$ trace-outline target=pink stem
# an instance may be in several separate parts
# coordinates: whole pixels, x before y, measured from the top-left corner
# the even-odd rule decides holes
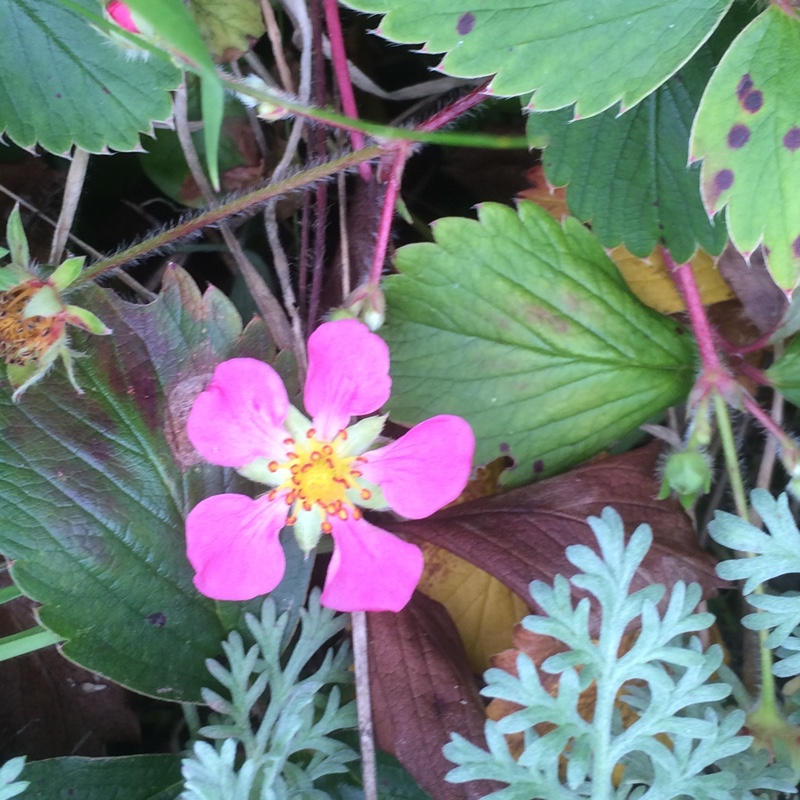
[[[411,149],[410,143],[402,142],[397,148],[391,166],[378,228],[377,237],[369,279],[369,284],[378,285],[382,274],[397,200],[399,194],[404,167]]]
[[[400,189],[404,167],[411,150],[411,143],[402,140],[396,147],[387,184],[370,274],[369,283],[377,286],[382,275],[397,199]],[[453,103],[437,112],[417,127],[417,130],[427,132],[434,131],[448,124],[487,98],[486,83],[459,98]]]
[[[735,369],[743,375],[761,386],[772,386],[772,382],[767,377],[762,370],[755,367],[743,360],[741,360],[735,365]]]
[[[714,344],[714,338],[691,265],[687,263],[677,265],[671,255],[666,248],[662,248],[662,255],[667,266],[684,298],[695,335],[704,371],[708,371],[714,374],[720,374],[725,372]]]
[[[757,402],[747,392],[743,392],[742,397],[743,404],[745,408],[756,420],[760,422],[770,435],[774,437],[778,443],[784,450],[793,448],[794,444],[790,438],[765,410],[761,408]]]
[[[437,112],[416,128],[420,131],[427,132],[435,131],[452,122],[457,118],[486,99],[491,96],[486,90],[487,84],[483,84],[459,98],[450,105]]]
[[[736,345],[721,336],[717,337],[723,350],[732,355],[742,355],[763,350],[769,343],[777,328],[759,337],[752,342],[746,345]]]
[[[358,119],[358,113],[352,84],[350,78],[341,25],[337,0],[324,0],[324,7],[326,22],[331,48],[334,71],[342,101],[343,110],[347,116]],[[351,130],[350,135],[353,148],[357,150],[364,146],[365,142],[363,132],[356,130]],[[371,167],[366,161],[359,165],[359,171],[363,179],[367,182],[371,180]]]

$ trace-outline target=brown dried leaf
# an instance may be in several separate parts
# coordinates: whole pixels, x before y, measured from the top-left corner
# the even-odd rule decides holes
[[[485,712],[457,632],[445,609],[418,591],[404,610],[398,613],[368,613],[370,673],[376,743],[382,749],[394,754],[405,766],[422,788],[438,800],[477,800],[500,786],[487,781],[451,784],[443,778],[454,765],[447,761],[440,750],[450,739],[450,732],[457,732],[470,741],[484,747],[483,731]]]
[[[762,249],[760,248],[753,252],[748,264],[733,245],[729,244],[718,260],[718,268],[728,284],[742,303],[745,314],[763,335],[773,331],[781,321],[788,307],[788,299],[767,270]]]
[[[594,536],[585,520],[610,505],[619,513],[629,534],[641,523],[651,524],[655,541],[634,581],[634,589],[654,583],[662,583],[669,586],[680,580],[700,583],[706,596],[723,583],[714,573],[714,559],[700,548],[688,518],[676,501],[656,501],[658,485],[654,475],[658,450],[657,442],[643,448],[601,461],[593,462],[551,479],[510,491],[504,494],[450,507],[434,517],[423,520],[383,525],[412,540],[431,542],[474,564],[502,581],[532,607],[527,585],[535,579],[551,583],[557,573],[570,578],[576,570],[565,558],[565,548],[573,543],[596,547]]]

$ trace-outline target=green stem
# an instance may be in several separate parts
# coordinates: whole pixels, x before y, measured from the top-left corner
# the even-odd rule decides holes
[[[17,586],[13,585],[0,590],[0,605],[18,598],[22,596],[22,593]]]
[[[306,170],[277,183],[254,190],[190,218],[172,228],[158,233],[86,268],[70,288],[76,288],[144,256],[153,251],[169,245],[208,226],[212,226],[229,217],[243,212],[268,200],[299,189],[381,155],[384,149],[375,145]]]
[[[417,128],[401,128],[369,122],[341,114],[331,110],[310,107],[285,97],[238,83],[231,79],[221,78],[222,83],[229,91],[250,97],[258,102],[284,108],[296,115],[352,132],[356,131],[369,134],[377,139],[436,144],[457,147],[472,147],[490,149],[527,149],[529,144],[526,136],[503,136],[469,132],[424,130]]]
[[[0,662],[44,648],[63,641],[63,637],[41,626],[36,627],[10,636],[0,638]]]
[[[722,445],[725,462],[729,473],[734,500],[737,513],[743,520],[748,521],[748,508],[746,492],[741,474],[730,417],[726,403],[719,393],[714,393],[714,408]]]
[[[746,521],[749,519],[746,495],[736,450],[732,427],[727,406],[720,394],[714,394],[714,403],[717,423],[720,434],[726,466],[729,473],[734,500],[738,516]],[[759,708],[768,713],[777,714],[775,678],[772,671],[773,663],[772,651],[765,644],[768,631],[760,631],[759,638],[760,686],[759,693],[760,697]],[[764,588],[760,584],[753,593],[764,594]]]

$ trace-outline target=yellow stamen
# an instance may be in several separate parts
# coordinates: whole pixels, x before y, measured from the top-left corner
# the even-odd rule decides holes
[[[347,437],[345,431],[340,431],[331,442],[317,440],[313,427],[307,433],[307,440],[300,445],[293,440],[286,440],[288,450],[285,462],[270,462],[269,468],[272,473],[285,469],[289,476],[285,482],[271,491],[270,496],[286,491],[286,502],[293,507],[287,524],[293,524],[296,520],[296,510],[301,507],[306,513],[318,508],[322,518],[321,528],[324,533],[330,533],[332,529],[330,518],[345,520],[349,518],[360,519],[362,515],[345,494],[361,474],[351,468],[362,458],[339,455],[339,446]]]

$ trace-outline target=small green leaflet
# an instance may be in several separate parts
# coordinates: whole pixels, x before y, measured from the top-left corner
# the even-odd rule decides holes
[[[800,404],[800,337],[795,337],[781,355],[766,372],[767,377],[786,399],[793,404]]]
[[[678,70],[713,32],[732,0],[667,0],[655,3],[650,0],[573,0],[568,3],[549,0],[521,0],[510,5],[506,0],[365,0],[344,0],[345,4],[368,13],[386,14],[377,32],[391,41],[410,44],[425,42],[425,52],[446,53],[438,69],[447,74],[468,79],[494,75],[490,89],[499,96],[515,96],[535,92],[529,108],[538,111],[554,110],[577,103],[576,112],[582,117],[594,115],[621,101],[623,110],[632,107]]]
[[[0,52],[0,130],[22,148],[38,145],[53,153],[67,153],[74,144],[90,152],[99,153],[108,150],[129,151],[139,149],[139,134],[152,131],[152,122],[170,118],[172,105],[169,92],[177,87],[180,79],[178,71],[169,64],[157,61],[129,60],[104,37],[90,27],[80,13],[56,0],[4,0],[0,5],[0,29],[4,32]],[[77,6],[97,13],[97,0],[73,0]]]
[[[701,174],[701,189],[704,203],[710,215],[727,207],[727,224],[733,244],[747,257],[762,241],[766,249],[768,267],[777,284],[790,293],[800,280],[800,106],[800,20],[789,16],[776,5],[771,5],[735,39],[710,81],[702,99],[692,132],[691,155],[693,159],[704,159]]]
[[[126,0],[127,4],[151,24],[159,36],[178,57],[180,64],[201,76],[201,96],[207,164],[212,186],[219,189],[219,176],[218,153],[224,106],[224,91],[214,64],[194,20],[181,0]]]
[[[530,114],[527,123],[528,137],[533,146],[546,148],[543,161],[548,182],[556,186],[568,185],[567,198],[570,212],[583,221],[590,221],[595,234],[605,247],[612,248],[622,243],[635,255],[644,258],[661,242],[679,263],[690,259],[698,246],[715,255],[721,252],[728,239],[723,219],[710,220],[703,207],[699,191],[699,167],[687,167],[690,128],[705,85],[717,61],[711,42],[707,42],[684,68],[636,106],[621,115],[611,108],[591,118],[572,121],[572,110]]]
[[[393,386],[389,409],[393,420],[411,424],[438,413],[460,414],[470,422],[477,437],[476,463],[482,464],[507,454],[515,465],[500,477],[505,486],[519,485],[558,473],[593,455],[664,408],[681,401],[692,387],[696,354],[691,340],[676,323],[641,304],[630,292],[620,274],[591,233],[572,217],[561,226],[536,204],[521,202],[517,213],[504,205],[483,204],[477,221],[455,218],[439,220],[434,227],[436,243],[413,244],[397,251],[397,266],[402,274],[386,280],[388,322],[384,333],[391,349]]]

